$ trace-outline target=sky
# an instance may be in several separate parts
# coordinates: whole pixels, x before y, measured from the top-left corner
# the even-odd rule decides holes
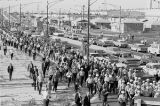
[[[96,1],[92,6],[91,4],[91,9],[107,9],[111,8],[114,9],[118,9],[120,5],[123,8],[121,9],[126,9],[143,8],[149,8],[149,6],[150,0],[96,0],[91,0],[91,3],[95,1]],[[22,5],[22,11],[37,12],[46,11],[46,4],[47,0],[0,0],[0,7],[8,7],[10,3],[11,7],[11,12],[12,11],[19,11],[19,7],[20,1],[23,4],[28,4],[29,5]],[[87,4],[88,0],[48,0],[49,2],[53,2],[48,6],[50,7],[49,10],[52,11],[56,12],[60,10],[61,8],[61,11],[73,11],[80,12],[82,9],[82,5],[86,5],[84,6],[87,7]],[[153,3],[154,6],[156,6],[156,3]],[[112,5],[108,5],[110,4],[114,4],[114,6]],[[16,5],[17,6],[13,7],[11,6]],[[40,2],[39,3],[35,3],[36,2]],[[5,9],[8,10],[8,8]],[[30,4],[27,3],[32,3]],[[33,3],[31,2],[35,2]],[[86,7],[85,9],[87,9]]]

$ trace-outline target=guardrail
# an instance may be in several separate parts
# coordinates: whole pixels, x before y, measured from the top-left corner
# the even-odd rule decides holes
[[[134,101],[135,105],[133,106],[160,106],[160,98],[156,98],[146,97],[139,97],[135,98],[135,103]]]

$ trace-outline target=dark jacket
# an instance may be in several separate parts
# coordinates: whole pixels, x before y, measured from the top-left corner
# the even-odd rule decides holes
[[[8,73],[12,73],[13,71],[13,66],[11,65],[12,66],[8,66]]]
[[[84,98],[83,105],[84,106],[91,106],[90,101],[90,97],[86,95]]]

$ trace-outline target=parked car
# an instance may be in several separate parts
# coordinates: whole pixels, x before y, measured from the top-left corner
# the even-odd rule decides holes
[[[98,46],[109,47],[110,46],[114,46],[114,44],[112,40],[104,39],[100,39],[97,43]]]
[[[128,43],[123,40],[118,40],[113,42],[115,46],[123,48],[127,48],[128,47]]]
[[[152,54],[144,54],[141,58],[141,62],[140,60],[141,64],[142,65],[146,65],[148,63],[158,63],[159,60],[155,58],[154,57]]]
[[[147,64],[145,65],[147,66],[143,66],[144,72],[148,75],[154,76],[158,71],[159,76],[160,74],[160,63],[149,63]]]
[[[64,37],[64,33],[53,33],[53,35],[60,37]]]
[[[120,48],[116,47],[107,47],[106,49],[109,53],[113,55],[118,56],[121,51]]]
[[[119,54],[119,62],[122,63],[126,64],[128,67],[135,67],[140,66],[140,60],[135,58],[134,58],[133,54],[129,52],[125,52],[121,51]]]
[[[154,43],[149,46],[151,47],[148,47],[148,52],[155,55],[159,55],[160,53],[160,44],[158,44],[154,42]]]
[[[78,40],[81,41],[87,42],[87,36],[80,35],[82,36],[79,36]]]
[[[143,44],[139,43],[134,44],[130,45],[131,50],[133,50],[139,52],[148,52],[148,47]]]
[[[76,40],[78,40],[78,35],[74,34],[72,34],[71,39]]]

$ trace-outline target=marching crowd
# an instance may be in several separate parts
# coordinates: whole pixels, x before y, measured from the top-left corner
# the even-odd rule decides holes
[[[35,38],[22,35],[20,36],[10,36],[4,35],[0,37],[4,43],[3,45],[4,55],[6,55],[7,51],[7,46],[12,46],[24,52],[33,57],[33,60],[36,60],[36,56],[41,53],[42,57],[42,65],[40,69],[31,62],[28,66],[28,71],[30,72],[30,76],[33,80],[33,86],[36,91],[37,89],[40,95],[43,84],[45,84],[47,93],[44,99],[45,105],[48,106],[50,96],[52,89],[55,93],[57,90],[58,83],[62,81],[66,81],[68,88],[72,84],[74,85],[75,95],[75,102],[77,106],[91,106],[90,100],[92,96],[98,95],[99,99],[102,100],[104,106],[108,105],[107,99],[108,95],[114,94],[118,96],[118,101],[120,106],[126,106],[128,103],[130,106],[134,106],[134,98],[139,96],[159,98],[160,96],[160,83],[158,73],[155,76],[155,80],[151,80],[149,79],[143,80],[136,75],[136,70],[128,68],[121,67],[117,67],[115,63],[107,62],[109,61],[95,59],[94,57],[90,57],[89,64],[79,50],[71,48],[69,50],[64,47],[60,47],[56,46],[55,40],[54,42],[48,41],[47,42],[41,38]],[[83,87],[88,87],[88,92],[83,99],[79,90]],[[14,53],[11,51],[11,60],[14,56]],[[47,83],[44,83],[44,79],[47,79]],[[54,61],[54,66],[51,61],[51,60]]]

